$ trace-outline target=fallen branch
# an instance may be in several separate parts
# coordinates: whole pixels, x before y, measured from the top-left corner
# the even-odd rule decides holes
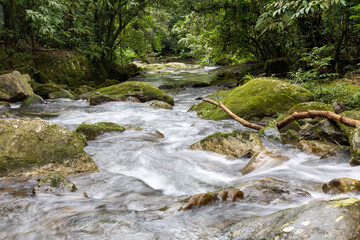
[[[295,112],[281,121],[276,124],[277,128],[280,129],[284,127],[293,121],[306,118],[312,118],[321,117],[329,119],[345,125],[351,127],[355,128],[357,124],[360,124],[360,120],[356,120],[343,116],[339,115],[329,111],[311,110],[307,112]],[[249,122],[241,118],[228,109],[224,104],[220,102],[216,102],[210,99],[203,99],[204,102],[210,103],[222,109],[231,117],[240,123],[244,126],[257,130],[261,130],[264,126],[257,125]]]

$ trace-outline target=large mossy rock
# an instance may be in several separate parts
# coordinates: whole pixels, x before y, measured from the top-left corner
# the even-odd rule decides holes
[[[342,116],[357,120],[360,120],[360,111],[352,110],[350,111],[345,111],[339,114]],[[355,128],[350,127],[340,123],[337,123],[339,126],[349,139],[351,138],[354,133],[355,129]]]
[[[112,63],[114,64],[111,64],[109,69],[108,72],[108,78],[113,79],[115,79],[121,82],[123,82],[127,80],[140,74],[140,68],[139,68],[134,64],[132,63],[122,66]]]
[[[247,240],[268,239],[306,239],[310,240],[327,239],[337,240],[338,239],[358,239],[360,235],[360,230],[359,226],[360,218],[360,199],[354,198],[341,198],[328,201],[317,201],[295,208],[287,209],[262,217],[253,217],[244,220],[234,225],[231,229],[232,235],[232,239],[238,240],[249,239]]]
[[[31,80],[29,75],[27,74],[20,74],[20,72],[16,71],[13,72],[8,74],[1,75],[0,78],[0,101],[5,101],[12,102],[21,101],[25,99],[30,95],[34,94],[32,87],[31,89],[30,80]]]
[[[74,95],[70,92],[69,91],[64,89],[60,89],[60,90],[55,92],[49,93],[48,97],[50,98],[48,99],[52,99],[67,98],[73,100],[75,100],[76,99]]]
[[[84,84],[91,79],[91,71],[90,64],[87,58],[81,55],[69,52],[58,52],[51,52],[47,53],[37,54],[33,57],[36,70],[38,70],[34,74],[34,78],[41,83],[48,83],[50,82],[58,84],[65,84],[69,86],[79,86]]]
[[[50,173],[43,177],[39,180],[38,179],[38,183],[33,186],[33,193],[36,195],[40,193],[46,193],[69,192],[73,192],[77,191],[77,188],[75,184],[65,177],[59,174],[55,173]]]
[[[232,158],[240,158],[246,156],[252,156],[256,154],[260,151],[264,149],[260,137],[256,133],[252,132],[246,132],[235,130],[235,131],[224,133],[217,133],[210,135],[204,139],[190,146],[190,149],[195,150],[204,150],[209,151],[228,156]]]
[[[49,99],[49,94],[55,92],[65,89],[69,88],[68,87],[67,85],[60,85],[53,83],[49,83],[41,84],[43,83],[32,82],[32,87],[35,93],[40,96],[47,99],[48,97]]]
[[[272,117],[287,112],[290,108],[299,103],[313,100],[313,95],[307,90],[296,85],[293,85],[286,82],[270,78],[258,78],[234,89],[225,97],[221,101],[226,106],[235,114],[245,119],[249,119],[256,118],[261,119],[265,117]],[[203,104],[201,108],[195,107],[191,109],[196,109],[199,115],[204,118],[214,120],[226,119],[230,117],[221,109],[213,105],[206,103],[208,104]]]
[[[132,82],[126,82],[119,84],[99,89],[91,93],[89,100],[91,105],[95,105],[99,104],[98,98],[102,98],[102,102],[113,101],[127,101],[132,98],[138,99],[142,102],[147,102],[153,100],[160,100],[169,103],[170,105],[174,105],[174,99],[163,91],[158,88],[154,85],[150,83],[142,82],[130,81]]]
[[[35,119],[34,120],[28,119],[23,120],[19,119],[2,119],[0,122],[0,176],[10,176],[33,175],[41,174],[51,172],[57,172],[65,175],[83,172],[88,172],[99,171],[92,158],[83,150],[84,144],[76,134],[68,129],[47,121]]]
[[[108,132],[122,132],[126,130],[123,126],[110,122],[97,122],[99,123],[91,124],[82,124],[77,127],[75,131],[78,133],[83,134],[86,138],[86,140],[95,140],[98,136]]]
[[[360,165],[360,126],[358,126],[354,131],[352,136],[350,138],[350,156],[351,154],[350,160],[350,164],[354,166],[356,165]]]
[[[45,102],[41,96],[34,94],[32,94],[23,101],[20,107],[21,108],[29,107],[40,104],[45,104]]]
[[[305,152],[311,153],[319,156],[322,158],[329,158],[334,157],[347,156],[348,158],[349,148],[348,146],[342,146],[334,143],[315,140],[301,140],[297,146],[297,148]]]

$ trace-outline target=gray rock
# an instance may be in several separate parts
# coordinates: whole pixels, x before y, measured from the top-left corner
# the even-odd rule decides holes
[[[33,192],[35,195],[41,193],[46,193],[53,192],[51,193],[62,192],[73,192],[77,191],[77,188],[75,184],[70,181],[70,180],[59,174],[55,173],[50,173],[44,177],[39,180],[37,184],[35,184],[33,188]]]
[[[20,72],[16,71],[13,72],[8,74],[1,75],[0,78],[0,101],[5,101],[12,102],[21,101],[27,98],[29,95],[34,94],[30,84],[30,76],[27,74],[20,74]]]

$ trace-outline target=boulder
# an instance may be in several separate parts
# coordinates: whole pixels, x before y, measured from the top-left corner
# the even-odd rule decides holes
[[[50,93],[59,91],[62,89],[66,89],[68,88],[67,85],[60,85],[53,83],[47,83],[43,84],[41,83],[33,82],[32,85],[33,88],[35,93],[40,96],[46,99],[50,97],[49,96]]]
[[[276,152],[271,152],[264,150],[253,156],[249,162],[242,168],[241,173],[244,175],[249,173],[257,169],[262,168],[260,169],[274,167],[280,165],[285,162],[289,160],[291,160],[287,157],[279,154],[276,154]]]
[[[97,122],[99,123],[91,124],[82,124],[77,127],[75,131],[78,133],[83,134],[86,138],[86,140],[95,140],[98,136],[103,134],[107,132],[122,132],[126,129],[124,127],[114,123],[110,122]]]
[[[25,99],[30,95],[34,94],[30,84],[30,76],[27,74],[21,74],[17,71],[7,74],[1,75],[0,78],[0,101],[5,101],[12,102],[21,101]]]
[[[359,165],[360,165],[360,126],[359,126],[354,130],[353,134],[350,139],[350,163],[352,166]]]
[[[121,66],[117,64],[113,63],[112,63],[109,68],[107,78],[111,79],[115,79],[121,82],[123,82],[127,80],[140,74],[140,70],[135,64],[131,63],[124,66]]]
[[[338,194],[351,192],[356,194],[360,193],[360,182],[359,180],[343,177],[342,178],[334,179],[329,182],[323,184],[322,189],[324,193],[333,194],[333,195]]]
[[[150,107],[157,108],[169,109],[172,110],[173,108],[173,106],[168,103],[167,103],[163,101],[157,100],[153,100],[149,102],[148,102]]]
[[[59,174],[55,173],[50,173],[38,180],[38,184],[37,182],[33,187],[33,193],[36,195],[40,193],[49,193],[49,192],[53,193],[64,192],[73,192],[77,191],[77,188],[75,184],[65,177]]]
[[[304,198],[310,198],[311,194],[307,191],[301,188],[301,186],[294,186],[290,183],[286,181],[278,179],[270,178],[263,178],[253,181],[245,182],[235,187],[242,191],[246,197],[245,201],[252,203],[268,204],[275,203],[289,203],[300,202],[304,200]],[[306,187],[307,187],[314,191],[318,190],[320,191],[321,187],[307,182]]]
[[[234,113],[240,117],[246,119],[255,119],[253,118],[261,119],[265,117],[272,117],[287,112],[290,108],[299,103],[313,100],[313,95],[307,90],[296,85],[290,84],[286,82],[270,78],[258,78],[234,89],[225,97],[220,101]],[[207,103],[196,109],[200,117],[213,120],[217,120],[230,118],[223,110],[213,105]]]
[[[266,216],[249,218],[237,223],[231,227],[230,231],[234,240],[246,239],[250,240],[254,239],[306,239],[310,240],[327,239],[357,239],[360,234],[359,222],[360,220],[360,200],[355,198],[342,198],[338,199],[326,201],[315,201],[299,207],[295,208],[286,209]]]
[[[355,128],[350,127],[340,123],[337,123],[338,125],[348,138],[350,141],[350,139],[353,135],[354,134]],[[360,120],[360,111],[354,110],[350,110],[352,111],[345,111],[340,114],[342,116],[350,118],[357,120]]]
[[[195,195],[187,199],[182,201],[186,203],[180,210],[186,210],[190,209],[194,207],[198,207],[208,205],[217,201],[228,201],[233,202],[237,200],[237,199],[241,199],[245,198],[243,192],[238,190],[238,189],[232,187],[226,189],[211,193],[203,193]]]
[[[49,93],[48,97],[50,98],[48,99],[52,99],[67,98],[73,100],[75,100],[75,96],[67,90],[63,89],[59,89],[61,90],[55,92]]]
[[[295,112],[306,112],[310,110],[317,110],[334,112],[334,111],[333,107],[329,104],[327,104],[319,102],[304,102],[296,105],[290,109],[289,110],[285,116],[293,114]],[[306,123],[310,123],[315,124],[322,120],[324,120],[324,118],[318,117],[319,118],[311,119],[313,118],[301,119],[297,120],[298,124],[299,122],[301,126],[302,125]]]
[[[83,172],[88,172],[99,171],[92,158],[83,150],[84,143],[78,138],[76,134],[68,129],[47,121],[36,119],[0,119],[0,176],[16,176],[35,175],[53,172],[57,172],[65,175]]]
[[[108,87],[95,90],[90,96],[88,100],[90,101],[90,105],[96,105],[102,102],[113,101],[127,101],[132,98],[138,99],[142,102],[145,102],[153,100],[160,100],[166,102],[171,105],[174,105],[174,99],[163,91],[158,88],[154,85],[150,83],[142,82],[127,82],[119,84]],[[97,101],[101,98],[102,101]]]
[[[34,94],[31,95],[24,100],[21,105],[20,108],[29,107],[35,105],[41,104],[45,104],[45,102],[41,96]]]
[[[335,157],[344,156],[348,155],[349,151],[349,147],[347,146],[343,146],[329,142],[320,141],[316,140],[302,140],[298,143],[297,148],[305,152],[311,153],[317,155],[322,157],[320,158],[328,158]]]
[[[260,137],[256,133],[252,132],[246,132],[235,130],[235,131],[223,133],[221,132],[210,135],[204,139],[190,146],[190,149],[195,150],[202,150],[209,151],[228,156],[232,158],[240,158],[246,156],[252,156],[264,149]]]

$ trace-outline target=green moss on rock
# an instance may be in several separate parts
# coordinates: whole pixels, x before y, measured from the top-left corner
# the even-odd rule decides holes
[[[127,101],[130,97],[134,97],[138,99],[142,102],[145,102],[153,100],[160,100],[169,103],[170,105],[174,105],[174,99],[163,91],[158,88],[154,85],[150,83],[142,82],[138,82],[132,81],[134,82],[127,82],[95,90],[90,95],[89,100],[91,105],[91,99],[97,97],[102,96],[108,100],[104,101]]]
[[[41,96],[34,94],[31,95],[24,100],[21,105],[20,108],[29,107],[35,105],[41,104],[45,104],[45,102]]]
[[[313,100],[313,95],[307,90],[298,86],[287,83],[283,81],[277,80],[270,78],[258,78],[232,90],[230,94],[222,99],[223,104],[229,108],[232,112],[241,117],[247,119],[255,118],[272,117],[287,112],[290,108],[299,103]],[[207,105],[197,111],[199,115],[204,118],[214,120],[226,119],[230,117],[221,109]]]
[[[86,136],[86,140],[95,140],[98,136],[107,132],[122,132],[126,129],[124,127],[114,123],[110,122],[97,122],[99,123],[91,124],[83,124],[79,125],[75,131],[80,134],[82,134]]]
[[[291,108],[290,109],[290,110],[286,113],[290,115],[295,112],[306,112],[310,110],[318,110],[334,112],[334,111],[333,107],[329,104],[327,104],[319,102],[304,102],[296,105]]]
[[[47,83],[43,84],[35,82],[32,82],[32,86],[34,90],[35,93],[40,96],[44,98],[48,98],[49,97],[48,95],[53,92],[56,92],[62,89],[66,89],[68,88],[67,85],[60,85],[53,83]]]
[[[60,90],[55,92],[49,93],[48,97],[50,98],[48,99],[52,99],[67,98],[73,100],[75,100],[76,99],[74,95],[67,90],[61,89]]]
[[[57,192],[74,192],[78,190],[75,184],[65,177],[59,174],[55,173],[50,173],[44,177],[39,180],[38,183],[33,186],[33,193],[36,194],[42,193]]]

